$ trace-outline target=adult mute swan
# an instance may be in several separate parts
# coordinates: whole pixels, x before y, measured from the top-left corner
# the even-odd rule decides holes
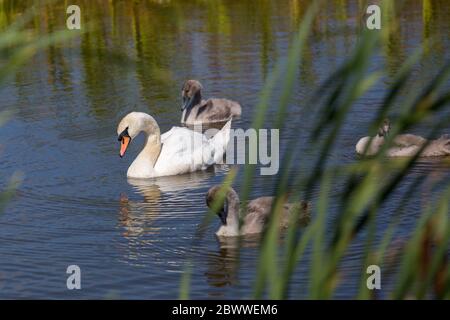
[[[217,133],[212,138],[208,139],[205,135],[186,128],[177,127],[173,127],[167,132],[161,135],[159,127],[157,123],[153,117],[145,113],[139,112],[131,112],[122,119],[117,128],[118,139],[121,144],[119,156],[123,157],[131,141],[142,131],[145,135],[145,146],[130,166],[127,172],[128,178],[149,178],[163,176],[176,175],[205,169],[210,166],[221,161],[226,150],[230,134],[231,120]]]
[[[181,122],[189,125],[205,123],[211,123],[224,122],[241,115],[241,106],[235,101],[225,99],[211,98],[207,100],[202,100],[201,92],[203,88],[199,81],[195,80],[188,80],[183,84],[182,91],[182,97],[183,103],[181,108],[182,114]]]
[[[237,194],[231,186],[228,190],[217,214],[221,220],[222,224],[215,234],[220,237],[229,237],[241,235],[254,234],[262,232],[267,225],[270,217],[274,197],[261,197],[250,201],[246,207],[246,213],[240,231],[239,228],[240,202]],[[309,204],[303,201],[295,204],[285,203],[283,207],[282,218],[280,221],[280,227],[283,228],[287,227],[290,219],[290,215],[297,211],[299,212],[298,221],[300,225],[307,225],[310,220]],[[214,205],[214,201],[219,197],[221,186],[214,186],[207,191],[206,200],[207,206],[210,207]]]
[[[425,138],[411,134],[400,134],[394,138],[392,146],[387,150],[386,155],[390,157],[404,157],[413,156],[419,152],[423,145],[428,142],[428,144],[419,156],[423,157],[429,157],[446,156],[450,155],[450,139],[448,135],[442,135],[439,139],[427,141]],[[389,134],[390,128],[390,121],[385,119],[376,136],[372,138],[370,137],[364,137],[359,140],[356,146],[356,152],[361,155],[371,156],[376,154],[381,148],[384,143],[385,137]],[[370,141],[370,147],[368,145]]]

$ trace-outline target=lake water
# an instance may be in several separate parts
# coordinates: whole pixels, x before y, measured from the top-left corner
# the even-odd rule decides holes
[[[119,119],[132,110],[144,111],[156,117],[163,133],[180,122],[180,89],[184,80],[192,78],[202,81],[205,96],[226,97],[239,101],[243,107],[243,116],[232,124],[234,128],[249,128],[263,84],[277,60],[286,54],[291,39],[305,10],[307,1],[239,1],[74,1],[81,6],[83,23],[90,23],[92,30],[63,44],[40,52],[1,87],[0,110],[11,109],[16,114],[1,128],[0,186],[4,186],[15,171],[24,176],[17,195],[0,216],[0,298],[123,298],[127,299],[178,298],[182,274],[188,261],[193,260],[190,293],[191,298],[251,298],[258,257],[258,243],[247,242],[240,251],[238,265],[238,250],[218,241],[213,233],[219,225],[218,219],[205,229],[202,239],[196,241],[194,236],[207,211],[205,194],[209,187],[222,182],[231,167],[225,165],[194,174],[140,181],[126,180],[126,170],[142,146],[142,136],[133,143],[125,158],[119,159],[116,129]],[[424,63],[417,66],[414,73],[416,83],[427,83],[450,55],[450,2],[442,1],[411,1],[401,14],[399,30],[392,37],[389,49],[374,57],[371,68],[387,67],[388,75],[357,102],[330,158],[333,164],[355,162],[354,147],[358,139],[366,134],[367,127],[383,97],[391,77],[409,54],[431,36],[437,40]],[[293,137],[305,138],[311,125],[297,120],[306,99],[330,73],[347,57],[357,40],[355,28],[359,25],[363,7],[356,1],[328,1],[315,22],[289,108],[290,115],[281,131],[280,145],[283,150]],[[383,231],[409,181],[420,175],[448,181],[450,167],[437,161],[419,164],[378,214],[378,228]],[[361,254],[364,245],[363,241],[353,244],[342,262],[343,274],[336,298],[352,298],[357,290]],[[65,8],[59,4],[44,8],[28,28],[43,33],[63,27],[66,19]],[[420,193],[409,201],[398,230],[398,237],[406,235],[415,224],[426,195]],[[0,24],[2,28],[28,7],[30,1],[1,1],[0,6]],[[291,284],[291,298],[304,297],[308,289],[308,260],[297,268]],[[252,197],[272,195],[275,176],[257,176],[251,192]],[[82,290],[66,290],[67,265],[79,265],[82,271]],[[277,111],[275,98],[267,118],[273,118]],[[296,162],[309,161],[311,154],[300,154]],[[238,178],[235,187],[239,191],[242,178]],[[428,129],[426,124],[416,132]]]

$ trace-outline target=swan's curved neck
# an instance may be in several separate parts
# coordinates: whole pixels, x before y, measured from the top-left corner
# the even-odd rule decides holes
[[[185,122],[186,122],[191,112],[194,107],[201,103],[202,100],[201,91],[197,91],[191,99],[193,100],[190,102],[188,107],[183,110],[182,117],[182,121]]]
[[[158,132],[150,135],[146,133],[145,143],[144,147],[140,153],[137,158],[140,157],[144,157],[149,160],[153,168],[161,151],[161,141],[159,129],[158,127]]]
[[[227,224],[220,227],[216,235],[222,235],[235,236],[239,234],[239,217],[240,203],[239,198],[237,194],[234,190],[230,190],[228,193],[226,198],[227,202],[227,215],[226,220]]]
[[[197,91],[194,95],[192,99],[193,99],[192,106],[193,107],[201,103],[202,98],[201,91]]]
[[[149,117],[142,118],[140,124],[140,129],[145,135],[145,143],[143,148],[136,158],[130,166],[127,175],[131,177],[136,177],[147,178],[152,176],[154,171],[153,169],[161,151],[161,139],[159,126],[156,122],[152,117],[148,116]]]

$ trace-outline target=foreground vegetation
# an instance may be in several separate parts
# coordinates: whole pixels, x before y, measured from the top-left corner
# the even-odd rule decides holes
[[[360,267],[360,283],[357,299],[379,298],[366,285],[368,265],[378,265],[383,270],[390,270],[391,259],[399,260],[399,267],[392,271],[393,289],[380,297],[398,299],[414,298],[418,299],[429,298],[448,299],[450,295],[450,283],[448,263],[450,181],[426,181],[424,176],[417,177],[398,202],[388,228],[381,231],[377,224],[377,216],[381,208],[396,191],[418,160],[418,156],[398,161],[386,161],[385,154],[396,134],[410,130],[424,121],[433,121],[433,129],[426,137],[434,137],[444,128],[448,128],[449,116],[436,116],[450,103],[450,93],[448,85],[450,73],[450,61],[443,63],[440,71],[432,81],[423,86],[410,80],[413,67],[422,60],[427,49],[427,43],[404,62],[390,85],[371,125],[367,130],[368,136],[374,136],[384,119],[395,112],[395,121],[391,133],[379,154],[375,157],[358,159],[350,165],[338,166],[327,165],[327,161],[343,126],[353,106],[382,76],[384,70],[369,71],[369,63],[374,55],[385,48],[395,27],[396,8],[387,0],[382,7],[384,20],[382,31],[370,31],[362,28],[357,44],[352,54],[338,70],[334,71],[305,105],[298,120],[299,124],[311,121],[315,124],[308,141],[308,149],[317,151],[314,163],[302,163],[297,175],[292,177],[292,169],[298,169],[299,164],[293,162],[293,155],[297,149],[299,139],[291,139],[289,153],[284,156],[276,186],[277,199],[272,209],[274,214],[269,227],[263,238],[254,291],[254,298],[268,297],[273,299],[296,298],[289,294],[290,280],[299,263],[309,263],[309,281],[308,296],[313,299],[332,299],[339,287],[342,273],[341,262],[348,249],[355,241],[364,242],[363,263]],[[278,104],[278,116],[275,127],[281,128],[287,116],[286,110],[309,35],[318,8],[317,4],[311,6],[303,18],[298,32],[291,46],[288,57],[280,60],[265,84],[252,126],[258,129],[262,127],[275,85],[281,83],[282,90]],[[288,193],[293,201],[304,199],[311,200],[312,188],[320,188],[320,194],[316,203],[312,224],[299,232],[292,223],[283,242],[279,245],[278,221],[281,211],[280,206]],[[404,214],[403,207],[410,197],[423,188],[426,182],[431,189],[439,184],[437,197],[427,201],[418,218],[415,230],[398,245],[393,236]],[[244,173],[245,179],[241,194],[243,204],[248,198],[255,172],[254,166],[246,165]],[[328,208],[332,201],[340,203],[337,218],[331,216]],[[334,185],[343,181],[345,186],[344,191],[337,195],[333,194]],[[188,297],[187,277],[183,280],[182,297]],[[399,100],[400,91],[410,92],[409,99]],[[235,180],[234,172],[224,183],[224,188]],[[309,261],[305,261],[305,253],[309,248],[312,252]],[[331,219],[336,219],[331,228],[326,223]]]
[[[384,154],[396,133],[406,132],[426,121],[434,123],[427,137],[434,137],[444,128],[448,128],[449,118],[440,112],[449,106],[450,94],[448,86],[450,74],[450,62],[443,62],[440,72],[427,84],[410,81],[413,67],[422,61],[429,48],[427,42],[398,69],[372,124],[366,131],[372,137],[385,117],[395,115],[392,132],[382,152],[373,158],[359,159],[350,165],[334,166],[328,164],[329,157],[343,126],[356,102],[381,79],[386,70],[369,71],[369,65],[373,56],[388,49],[389,40],[396,32],[395,18],[397,8],[387,1],[382,10],[387,13],[381,32],[362,29],[353,53],[317,90],[304,105],[299,123],[312,122],[314,127],[309,136],[307,149],[316,150],[315,162],[294,164],[299,139],[290,140],[291,151],[283,157],[282,168],[275,186],[277,199],[273,208],[274,218],[262,241],[256,280],[254,284],[254,298],[293,298],[290,283],[297,266],[303,263],[309,263],[309,280],[308,297],[313,298],[333,298],[341,283],[342,274],[341,263],[349,247],[356,242],[364,242],[364,264],[360,266],[360,282],[358,298],[378,298],[366,288],[367,266],[374,264],[386,271],[394,258],[399,260],[398,267],[392,273],[393,290],[385,298],[403,299],[408,298],[450,298],[450,280],[448,268],[448,247],[450,232],[449,219],[450,181],[431,181],[422,176],[417,177],[398,201],[396,209],[392,213],[390,226],[380,234],[377,219],[380,209],[392,196],[417,162],[417,157],[394,162],[386,161]],[[292,19],[302,21],[298,31],[292,42],[288,56],[281,59],[267,78],[252,126],[257,129],[265,124],[271,96],[275,90],[281,90],[275,127],[281,128],[287,116],[287,109],[308,41],[319,8],[317,4],[306,13],[300,12]],[[0,86],[20,66],[38,51],[75,35],[62,31],[51,30],[52,21],[47,21],[47,35],[37,37],[23,27],[34,20],[35,11],[30,10],[11,24],[5,16],[0,17],[0,48],[2,63],[0,70]],[[167,75],[160,70],[159,60],[166,55],[164,34],[159,38],[160,29],[143,24],[142,28],[156,33],[152,37],[140,39],[139,23],[158,23],[158,19],[137,19],[148,10],[133,10],[134,34],[138,58],[145,56],[151,65],[140,64],[139,73],[155,72],[158,79],[166,79]],[[293,202],[302,199],[312,200],[312,189],[320,189],[318,200],[313,203],[314,213],[312,224],[299,231],[293,227],[288,229],[281,244],[278,240],[280,236],[277,224],[279,205],[289,193]],[[394,234],[404,214],[404,204],[427,184],[431,188],[437,189],[436,196],[424,204],[415,229],[398,247]],[[103,56],[90,54],[95,43],[102,43],[99,32],[83,39],[84,58],[95,70],[102,70],[104,63]],[[249,165],[243,168],[245,179],[240,196],[243,204],[249,198],[256,167]],[[212,18],[209,27],[225,34],[230,34],[232,25],[223,14],[220,25]],[[0,212],[14,193],[17,179],[13,179],[6,191],[0,194]],[[187,272],[181,290],[181,297],[189,297],[189,272]],[[340,203],[337,218],[330,216],[329,208],[332,201]],[[424,1],[424,24],[430,19],[429,1]],[[337,183],[345,184],[344,191],[336,195],[332,191]],[[233,170],[223,185],[233,184],[236,174]],[[399,100],[400,92],[410,92],[409,99]],[[2,121],[11,114],[9,110],[0,115]],[[326,224],[331,218],[336,220],[331,229]],[[177,28],[184,30],[181,18]],[[312,253],[307,262],[306,253],[309,249]],[[99,80],[92,76],[92,82]]]

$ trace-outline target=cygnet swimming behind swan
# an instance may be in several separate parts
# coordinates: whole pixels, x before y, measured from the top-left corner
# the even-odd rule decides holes
[[[145,136],[145,146],[130,166],[127,172],[128,178],[150,178],[162,176],[176,175],[205,169],[214,164],[220,162],[225,154],[230,135],[231,120],[218,132],[212,138],[208,139],[204,134],[180,127],[173,127],[167,132],[161,135],[159,127],[157,123],[153,117],[145,113],[139,112],[131,112],[122,119],[119,124],[117,129],[118,139],[121,143],[120,156],[123,157],[130,143],[140,132],[144,132]]]
[[[202,100],[201,92],[203,88],[199,81],[195,80],[188,80],[183,84],[182,91],[182,97],[183,103],[181,108],[182,114],[181,122],[185,124],[191,125],[195,124],[225,122],[234,117],[237,117],[241,115],[241,108],[240,104],[234,101],[226,99],[212,98],[206,100]]]
[[[240,231],[239,228],[240,202],[237,194],[234,189],[230,187],[226,195],[223,203],[217,213],[221,220],[222,224],[215,234],[220,237],[228,237],[251,234],[261,233],[267,225],[271,214],[272,204],[276,197],[262,197],[249,201],[246,207],[246,213]],[[287,228],[291,216],[295,211],[299,212],[299,219],[298,221],[300,225],[306,225],[310,222],[309,203],[303,202],[293,204],[285,203],[283,207],[282,217],[280,220],[280,228]],[[210,209],[213,205],[215,200],[219,195],[221,186],[214,186],[207,191],[206,200],[207,205]]]
[[[425,138],[411,134],[403,134],[395,136],[391,147],[387,150],[386,155],[390,157],[407,157],[416,155],[427,141]],[[364,137],[359,140],[356,146],[356,152],[361,155],[371,156],[378,153],[384,143],[385,137],[389,134],[390,128],[389,120],[385,119],[376,136],[372,138],[370,137]],[[433,157],[446,156],[450,155],[450,139],[448,135],[443,135],[438,139],[429,141],[427,145],[420,155],[422,157]],[[368,147],[369,141],[370,143],[369,147]]]

